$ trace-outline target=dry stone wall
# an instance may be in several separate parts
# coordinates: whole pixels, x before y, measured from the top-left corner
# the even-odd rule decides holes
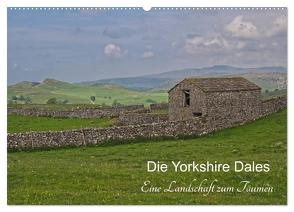
[[[237,122],[229,116],[213,120],[207,116],[197,117],[190,120],[182,121],[167,121],[159,123],[146,124],[104,128],[85,129],[51,132],[32,132],[8,134],[8,149],[13,151],[18,150],[28,150],[35,149],[54,148],[72,146],[83,146],[100,144],[114,140],[127,140],[139,138],[171,137],[183,135],[202,135],[221,129],[240,125],[251,121],[274,112],[276,112],[287,106],[287,98],[285,97],[278,98],[267,100],[262,102],[262,108],[260,108],[260,114],[258,114],[254,117],[250,116],[246,119],[242,119]]]
[[[262,105],[261,116],[267,115],[280,110],[286,107],[287,107],[287,96],[283,96],[275,98],[274,98],[262,101]]]
[[[128,140],[138,138],[149,138],[165,136],[166,137],[172,137],[182,135],[199,135],[211,131],[207,127],[205,118],[199,118],[194,120],[194,122],[167,122],[132,126],[134,125],[116,127],[87,129],[53,132],[54,131],[44,132],[36,132],[20,133],[8,134],[8,150],[25,150],[51,148],[74,146],[83,146],[100,144],[112,140]]]
[[[11,115],[35,116],[40,117],[38,116],[51,117],[74,118],[109,118],[118,117],[121,112],[128,111],[136,111],[145,110],[143,105],[133,105],[129,106],[116,107],[106,108],[99,108],[75,109],[63,111],[53,110],[47,110],[36,108],[30,109],[12,108],[8,108],[8,114]]]
[[[169,105],[168,103],[153,103],[155,104],[150,104],[150,108],[151,110],[155,110],[168,109]]]
[[[119,124],[124,125],[137,125],[154,123],[158,123],[168,121],[168,114],[161,114],[143,113],[124,112],[122,112],[119,116],[118,121],[119,119]]]

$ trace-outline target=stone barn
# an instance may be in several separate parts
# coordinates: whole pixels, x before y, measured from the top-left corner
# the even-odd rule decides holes
[[[212,123],[216,121],[219,123],[226,120],[230,120],[231,123],[236,123],[251,119],[258,116],[260,114],[261,106],[261,88],[255,84],[242,77],[231,77],[229,78],[186,78],[169,90],[169,118],[171,121],[188,120],[194,117],[205,117],[212,121]]]

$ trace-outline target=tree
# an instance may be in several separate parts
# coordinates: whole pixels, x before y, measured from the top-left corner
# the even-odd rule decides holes
[[[57,103],[57,99],[54,97],[52,98],[50,98],[47,102],[47,104],[56,104]]]
[[[25,96],[24,102],[25,100],[25,104],[31,104],[32,102],[31,98],[28,96],[26,98]]]
[[[113,107],[123,106],[123,104],[119,103],[117,99],[115,99],[112,104],[112,108]]]
[[[91,96],[90,99],[92,102],[95,102],[96,99],[95,96]]]

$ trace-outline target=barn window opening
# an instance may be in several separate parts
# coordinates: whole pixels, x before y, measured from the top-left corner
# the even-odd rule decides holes
[[[190,90],[185,90],[183,91],[184,93],[184,106],[190,106]]]

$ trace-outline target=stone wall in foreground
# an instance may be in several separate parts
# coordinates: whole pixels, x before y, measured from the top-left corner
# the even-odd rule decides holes
[[[228,118],[215,119],[211,120],[204,116],[195,118],[191,120],[172,122],[167,121],[159,123],[146,124],[104,128],[84,129],[50,132],[32,132],[8,134],[7,143],[9,150],[25,150],[38,149],[53,148],[73,146],[83,146],[100,144],[114,140],[127,140],[139,138],[144,138],[146,139],[158,137],[173,137],[183,135],[203,135],[217,130],[231,127],[241,125],[245,123],[253,121],[261,117],[280,110],[287,107],[287,98],[285,97],[278,98],[267,100],[262,102],[262,108],[258,116],[236,123],[228,116]]]
[[[205,118],[194,119],[194,122],[168,122],[149,124],[132,126],[132,125],[127,126],[103,128],[85,129],[81,129],[65,131],[58,131],[56,132],[52,131],[46,132],[34,132],[20,133],[8,134],[8,150],[24,150],[53,148],[73,146],[83,146],[101,144],[113,140],[128,140],[138,138],[170,137],[182,135],[199,135],[204,133],[208,133],[211,129],[207,129],[206,121]]]

